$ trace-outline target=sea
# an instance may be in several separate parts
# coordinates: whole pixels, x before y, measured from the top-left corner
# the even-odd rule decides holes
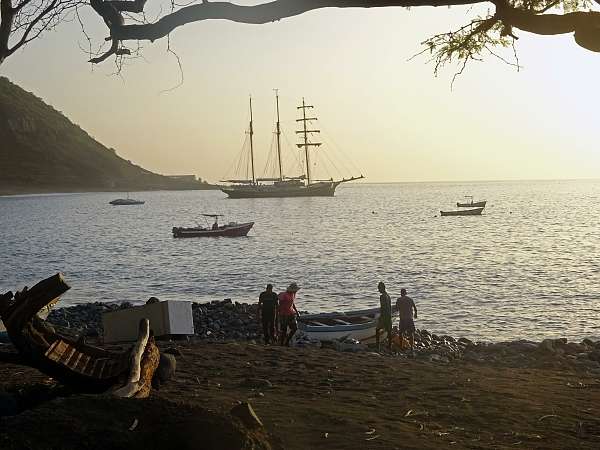
[[[143,302],[152,295],[160,299],[203,302],[228,298],[238,302],[255,302],[268,282],[281,292],[292,280],[301,286],[297,300],[298,309],[313,312],[345,311],[379,306],[377,283],[384,280],[394,301],[404,286],[418,307],[417,328],[483,341],[496,341],[556,337],[600,339],[600,180],[548,181],[374,184],[356,183],[339,186],[335,198],[229,199],[219,191],[169,191],[129,193],[131,197],[147,202],[140,206],[110,206],[109,201],[119,196],[114,193],[49,194],[0,197],[0,292],[20,289],[61,271],[71,287],[59,305],[66,306],[88,302]],[[247,238],[213,238],[173,239],[171,227],[206,224],[203,213],[225,214],[224,222],[256,222]],[[489,201],[482,216],[469,217],[440,217],[440,210],[451,210],[468,195]]]

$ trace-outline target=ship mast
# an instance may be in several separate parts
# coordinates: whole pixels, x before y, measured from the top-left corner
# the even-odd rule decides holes
[[[252,180],[253,184],[256,184],[255,172],[254,161],[253,137],[254,132],[253,130],[253,126],[252,103],[252,98],[251,95],[249,100],[250,108],[250,120],[249,124],[250,146],[251,165],[252,175]]]
[[[278,89],[275,89],[276,97],[276,101],[277,119],[276,126],[277,146],[277,150],[279,170],[279,181],[283,181],[281,154],[280,137],[281,133],[280,126],[279,107],[278,96]]]
[[[310,130],[307,126],[307,122],[317,120],[317,117],[306,117],[306,110],[310,108],[315,108],[311,105],[307,105],[306,106],[304,96],[302,100],[302,105],[297,107],[297,109],[302,109],[302,118],[295,120],[298,122],[303,122],[303,129],[295,132],[299,134],[303,134],[303,143],[297,144],[297,147],[300,148],[304,147],[306,163],[306,168],[307,184],[310,185],[311,178],[310,173],[309,146],[314,146],[316,147],[321,145],[321,143],[313,143],[308,141],[308,137],[309,133],[319,133],[321,130]]]

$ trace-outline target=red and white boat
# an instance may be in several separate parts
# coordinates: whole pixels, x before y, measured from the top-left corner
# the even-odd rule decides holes
[[[215,218],[212,227],[200,227],[202,226],[188,228],[182,227],[173,227],[172,231],[174,238],[201,237],[241,237],[246,236],[254,224],[254,222],[240,223],[234,222],[230,222],[226,225],[218,225],[218,218],[224,216],[216,214],[203,214],[203,216]]]

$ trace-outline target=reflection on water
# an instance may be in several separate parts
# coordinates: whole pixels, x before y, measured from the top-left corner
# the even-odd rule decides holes
[[[146,205],[115,207],[107,204],[116,194],[104,193],[0,197],[0,291],[13,290],[62,270],[73,287],[63,298],[63,303],[124,300],[142,301],[153,295],[162,299],[203,300],[229,298],[252,303],[268,281],[282,290],[290,280],[300,283],[299,309],[314,311],[359,308],[378,305],[377,282],[384,279],[393,298],[399,294],[400,287],[406,287],[420,309],[418,326],[473,338],[493,340],[555,336],[600,338],[600,181],[542,182],[367,184],[341,185],[335,198],[310,198],[229,200],[221,192],[144,192],[131,195],[146,201]],[[247,238],[224,238],[172,239],[171,227],[193,225],[203,212],[227,214],[226,220],[257,222]],[[467,194],[489,201],[482,217],[439,217],[439,209],[450,209]]]

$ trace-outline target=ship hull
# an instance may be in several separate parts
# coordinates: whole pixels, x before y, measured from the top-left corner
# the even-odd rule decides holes
[[[267,185],[230,187],[220,189],[231,198],[237,199],[244,198],[272,198],[295,197],[331,197],[335,195],[335,190],[340,183],[338,182],[314,183],[308,186],[301,186],[287,187]]]

